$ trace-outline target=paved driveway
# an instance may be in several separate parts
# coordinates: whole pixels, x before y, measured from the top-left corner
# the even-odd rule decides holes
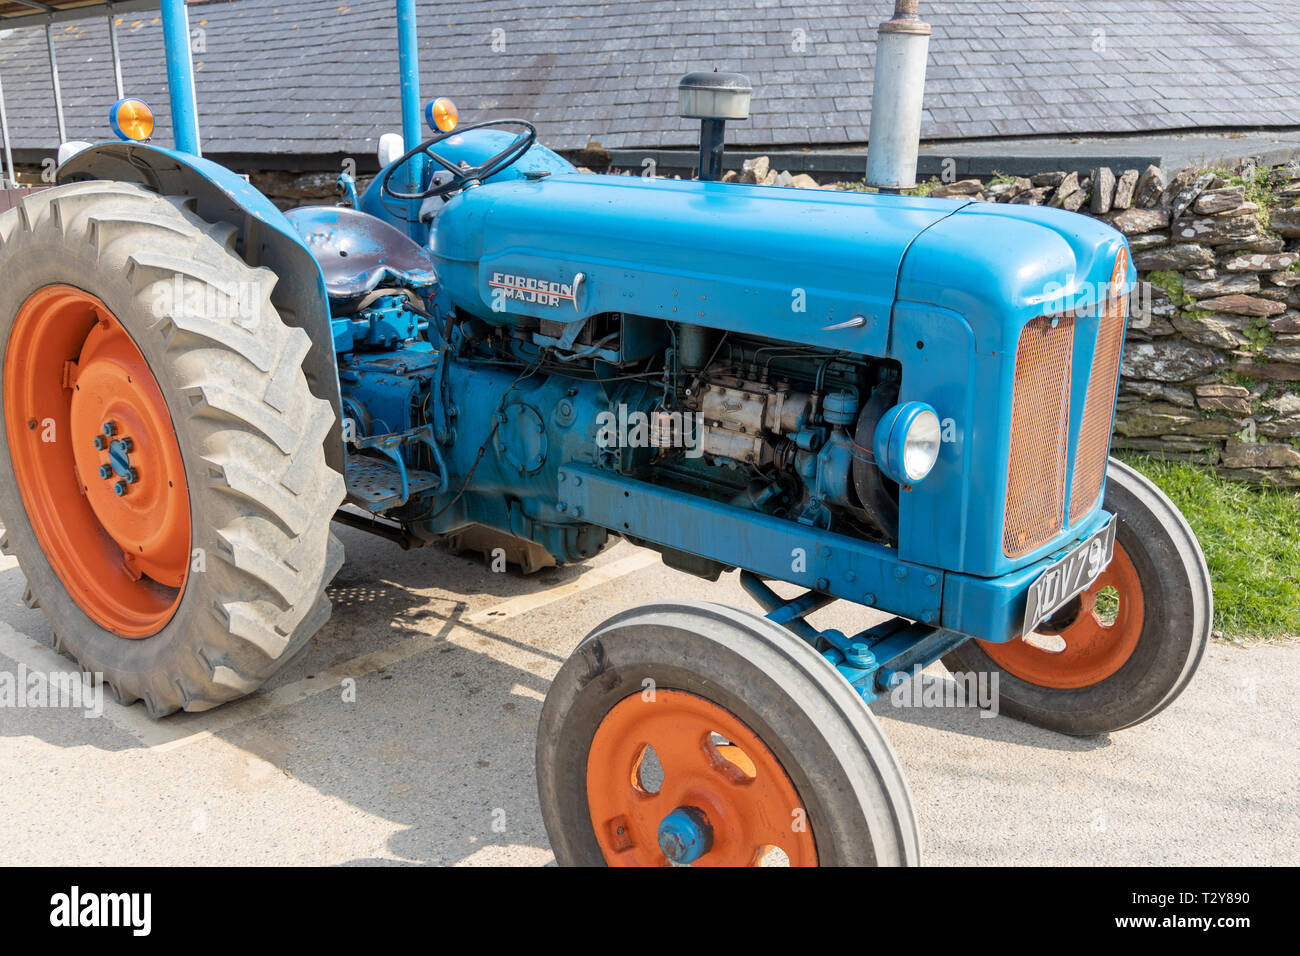
[[[350,560],[332,587],[336,614],[311,647],[254,697],[206,713],[149,721],[139,704],[125,709],[107,700],[100,720],[69,710],[0,708],[0,818],[6,822],[0,864],[544,864],[552,860],[537,806],[532,760],[535,726],[550,678],[583,635],[618,610],[657,598],[709,599],[752,608],[733,574],[713,585],[662,567],[655,556],[622,543],[582,566],[529,576],[489,572],[479,559],[432,548],[406,553],[378,539],[344,529]],[[1189,692],[1156,720],[1109,738],[1076,740],[966,708],[900,709],[883,700],[874,706],[910,778],[928,864],[1300,864],[1300,747],[1300,648],[1214,646]],[[68,670],[71,664],[51,651],[45,618],[22,604],[23,577],[11,557],[0,559],[0,672]],[[860,627],[864,622],[832,606],[813,619],[824,626]]]

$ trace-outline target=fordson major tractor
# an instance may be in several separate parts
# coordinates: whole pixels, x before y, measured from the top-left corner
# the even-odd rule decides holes
[[[998,675],[1001,712],[1068,735],[1107,734],[1153,717],[1186,687],[1208,642],[1212,599],[1203,557],[1186,522],[1155,486],[1108,454],[1133,269],[1124,237],[1103,223],[1060,210],[911,196],[928,29],[907,0],[881,28],[866,193],[718,182],[724,124],[747,116],[749,89],[740,74],[692,73],[680,85],[681,114],[704,120],[698,180],[580,174],[519,119],[457,124],[451,102],[419,100],[413,0],[397,0],[403,142],[355,205],[279,210],[238,175],[199,156],[181,0],[162,2],[176,149],[148,144],[153,117],[140,100],[120,99],[110,117],[120,138],[64,157],[55,185],[0,216],[0,340],[3,344],[0,502],[6,551],[16,556],[61,650],[153,715],[204,710],[252,692],[310,639],[331,613],[326,588],[345,556],[330,527],[337,520],[416,546],[471,533],[523,561],[583,562],[616,537],[659,552],[666,564],[711,581],[735,569],[761,612],[666,596],[611,618],[585,637],[554,680],[541,713],[536,766],[542,815],[560,863],[749,865],[780,851],[791,864],[914,864],[920,851],[910,797],[897,760],[867,705],[940,658],[953,672]],[[859,633],[819,630],[806,618],[835,600],[865,609]]]

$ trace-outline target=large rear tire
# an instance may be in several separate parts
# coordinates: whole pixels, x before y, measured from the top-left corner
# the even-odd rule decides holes
[[[942,659],[950,671],[997,673],[1000,711],[1025,722],[1075,736],[1097,735],[1130,727],[1157,715],[1187,687],[1209,643],[1213,614],[1211,582],[1199,544],[1181,513],[1153,483],[1124,463],[1110,459],[1104,508],[1118,516],[1115,558],[1093,587],[1052,619],[1057,624],[1044,629],[1049,639],[1030,643],[1017,638],[1002,645],[968,641]],[[1095,604],[1103,591],[1118,605],[1103,612]]]
[[[143,699],[151,715],[204,710],[253,691],[300,649],[330,615],[325,588],[342,562],[342,547],[330,532],[330,518],[344,497],[344,479],[326,464],[323,442],[334,420],[330,404],[312,396],[301,365],[310,343],[304,330],[287,327],[270,301],[275,273],[247,265],[235,251],[235,228],[199,219],[186,198],[160,196],[136,185],[94,180],[35,193],[0,218],[0,387],[5,409],[0,428],[0,512],[6,529],[0,546],[17,558],[28,583],[29,602],[46,613],[57,645],[89,672],[102,672],[120,702]]]
[[[827,660],[783,628],[756,615],[713,603],[644,605],[611,618],[586,637],[555,678],[544,704],[537,740],[537,774],[543,819],[560,865],[668,865],[685,846],[707,847],[697,865],[752,865],[771,861],[778,847],[792,865],[915,865],[920,848],[909,790],[889,743],[862,700]],[[653,749],[662,770],[662,780],[647,780],[648,747]]]

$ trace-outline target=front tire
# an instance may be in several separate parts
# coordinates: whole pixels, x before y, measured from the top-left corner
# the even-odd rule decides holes
[[[334,417],[328,402],[312,397],[301,364],[310,344],[304,330],[287,327],[269,300],[275,273],[249,266],[236,254],[234,227],[205,222],[184,197],[162,197],[136,185],[93,180],[36,192],[0,218],[0,388],[5,406],[0,435],[0,510],[6,530],[0,546],[16,556],[27,579],[29,602],[46,613],[58,648],[74,657],[85,671],[102,673],[121,703],[143,699],[151,715],[207,709],[253,691],[300,649],[330,614],[325,587],[342,561],[342,547],[330,532],[329,520],[344,496],[343,478],[325,464],[324,441]]]
[[[999,644],[969,641],[942,658],[949,671],[998,674],[999,710],[1030,724],[1077,736],[1097,735],[1130,727],[1157,715],[1187,687],[1208,645],[1213,617],[1213,600],[1210,579],[1199,544],[1181,513],[1153,483],[1123,462],[1109,460],[1104,508],[1118,516],[1115,559],[1094,585],[1059,616],[1046,641],[1031,643],[1018,638]],[[1117,598],[1118,606],[1102,615],[1095,602],[1104,591]]]
[[[673,813],[689,833],[692,816],[709,835],[697,865],[753,865],[771,861],[778,847],[792,865],[916,865],[920,845],[908,789],[894,754],[880,728],[852,687],[812,648],[765,618],[714,603],[644,605],[611,618],[586,637],[556,676],[543,707],[537,742],[537,775],[543,819],[560,865],[667,865],[682,841],[679,831],[664,850],[664,824]],[[645,779],[650,747],[662,768],[661,781]]]

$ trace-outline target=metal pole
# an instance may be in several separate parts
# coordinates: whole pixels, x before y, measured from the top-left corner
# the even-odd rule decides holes
[[[201,155],[192,60],[189,39],[188,16],[185,0],[162,0],[161,9],[164,31],[164,43],[174,141],[177,150],[195,155]]]
[[[116,97],[120,101],[125,95],[119,47],[115,29],[115,15],[111,13],[107,16],[107,21],[116,89]]]
[[[396,0],[400,85],[400,95],[404,149],[411,150],[423,140],[420,94],[420,85],[415,0]],[[417,192],[423,185],[426,157],[419,153],[406,166],[406,192]],[[412,224],[413,233],[418,232],[419,224]]]
[[[8,179],[13,186],[17,188],[17,182],[12,155],[3,88],[2,82],[0,82],[0,133],[3,137],[4,143],[4,155],[8,171]]]
[[[63,106],[58,68],[54,42],[53,23],[47,22],[45,28],[47,42],[48,56],[52,79],[60,144],[68,142]]]

